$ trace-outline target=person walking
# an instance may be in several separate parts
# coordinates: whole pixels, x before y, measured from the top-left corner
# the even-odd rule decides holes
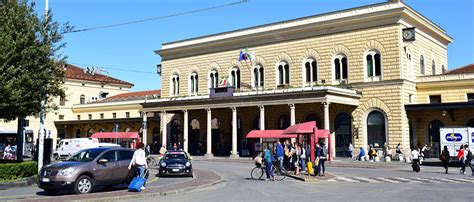
[[[272,172],[272,163],[274,159],[272,158],[274,158],[271,152],[267,147],[268,146],[264,146],[264,154],[263,158],[265,162],[265,166],[266,170],[267,180],[275,180],[274,174]]]
[[[316,155],[317,156],[319,160],[318,165],[318,176],[325,176],[325,166],[324,164],[327,158],[327,149],[325,149],[325,146],[322,142],[321,146],[319,145],[317,146]]]
[[[413,149],[411,153],[412,163],[412,167],[414,172],[418,172],[420,171],[419,164],[419,160],[420,156],[419,147],[418,147],[414,149]]]
[[[352,144],[353,143],[349,143],[348,150],[349,148],[349,156],[352,160],[353,156],[354,148]]]
[[[138,169],[139,173],[139,177],[140,176],[146,177],[144,175],[146,169],[148,169],[148,167],[147,163],[144,149],[145,145],[143,143],[139,143],[137,147],[137,149],[134,153],[131,161],[128,167],[129,170],[133,169],[132,168],[132,166],[134,166]],[[144,184],[141,189],[145,189],[145,184]]]
[[[302,153],[301,149],[300,144],[295,142],[294,144],[295,146],[295,154],[293,155],[294,157],[295,174],[295,175],[299,175],[300,167],[299,168],[300,161],[300,157]]]
[[[459,150],[458,153],[457,158],[460,162],[461,164],[460,174],[464,174],[465,170],[465,166],[464,153],[465,149],[464,151],[464,145],[465,144],[461,145]]]
[[[301,144],[299,144],[300,150],[301,148],[300,163],[301,167],[301,171],[306,171],[306,159],[307,159],[305,146],[301,146]]]
[[[276,152],[277,160],[279,161],[280,167],[281,168],[283,169],[283,165],[284,153],[284,149],[281,143],[279,142],[281,141],[277,141]]]
[[[471,167],[472,154],[469,150],[469,145],[465,144],[467,145],[464,145],[464,149],[463,156],[461,161],[463,162],[462,167],[462,173],[464,176],[466,167],[467,166]]]
[[[362,161],[363,158],[364,160],[365,156],[365,151],[363,147],[360,147],[360,151],[358,156],[357,159],[358,161]]]
[[[447,146],[445,145],[443,149],[443,150],[440,155],[440,159],[442,162],[442,164],[445,169],[445,174],[448,174],[448,170],[450,157],[450,154]]]

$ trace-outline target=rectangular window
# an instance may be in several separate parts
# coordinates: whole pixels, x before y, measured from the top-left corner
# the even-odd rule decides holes
[[[112,113],[113,118],[115,119],[116,117],[116,113]]]
[[[88,114],[89,121],[90,120],[92,119],[92,114]]]
[[[80,115],[77,115],[77,120],[81,120],[81,119]]]
[[[467,101],[470,102],[474,102],[474,93],[468,93],[467,96]]]
[[[100,115],[100,119],[104,119],[104,114],[102,112]]]
[[[65,106],[65,101],[66,103],[65,97],[61,96],[60,99],[60,104],[59,102],[60,106]]]
[[[441,102],[441,95],[431,95],[429,96],[430,104],[442,103]]]
[[[130,118],[130,112],[126,112],[125,115],[126,118]]]
[[[64,115],[59,115],[59,120],[64,120]]]

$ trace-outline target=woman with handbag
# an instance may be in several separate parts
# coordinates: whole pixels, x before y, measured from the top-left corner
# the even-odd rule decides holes
[[[442,162],[442,164],[445,169],[445,174],[448,174],[448,167],[450,158],[450,154],[448,150],[447,146],[444,146],[444,148],[440,155],[440,157],[439,157]]]

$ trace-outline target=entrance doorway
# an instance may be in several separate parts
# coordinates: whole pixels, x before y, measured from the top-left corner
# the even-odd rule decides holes
[[[432,150],[431,151],[432,154],[439,154],[440,150],[440,133],[439,129],[442,127],[444,127],[444,123],[442,121],[438,120],[434,120],[430,122],[428,127],[429,139],[429,146],[430,146]]]
[[[348,148],[350,143],[352,143],[352,131],[352,127],[351,129],[352,123],[351,118],[349,114],[344,112],[340,112],[335,118],[334,124],[335,128],[336,148],[336,156],[339,157],[345,157],[349,156],[349,150]]]

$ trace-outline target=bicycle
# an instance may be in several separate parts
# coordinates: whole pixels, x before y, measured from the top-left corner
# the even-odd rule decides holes
[[[280,181],[281,181],[286,177],[286,173],[283,167],[282,169],[278,161],[274,161],[273,163],[272,161],[272,173],[274,174],[275,180]],[[265,172],[266,167],[260,164],[256,163],[256,167],[253,168],[251,172],[251,178],[255,180],[261,180],[266,171]]]

